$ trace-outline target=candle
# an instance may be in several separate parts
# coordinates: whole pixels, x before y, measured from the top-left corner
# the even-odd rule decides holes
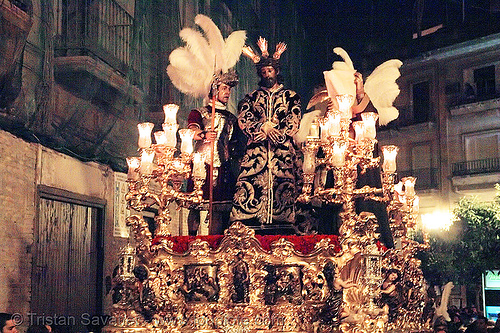
[[[332,136],[340,136],[341,126],[340,124],[341,120],[341,114],[338,112],[334,112],[329,114],[328,118],[329,124],[329,135]]]
[[[193,177],[198,178],[205,178],[206,176],[205,163],[202,157],[201,153],[195,153],[193,159],[193,171],[192,173]]]
[[[416,180],[416,178],[412,177],[406,177],[404,181],[405,191],[405,195],[409,197],[411,197],[415,196],[415,192],[414,188]]]
[[[318,121],[315,119],[314,119],[309,130],[308,138],[319,138],[319,130]]]
[[[139,174],[137,170],[140,166],[140,159],[137,157],[127,157],[126,159],[128,167],[128,179],[131,180],[135,181],[136,180],[139,178]]]
[[[154,133],[155,139],[157,144],[160,145],[166,145],[167,139],[167,137],[165,131],[158,131]]]
[[[366,113],[361,113],[361,117],[364,123],[365,130],[364,134],[366,138],[371,139],[375,139],[376,137],[376,122],[378,118],[378,114],[374,112],[364,112]]]
[[[175,147],[177,143],[177,138],[176,133],[177,135],[178,124],[170,123],[164,123],[163,125],[163,129],[165,133],[166,138],[165,145],[169,147]]]
[[[172,163],[173,168],[178,172],[181,172],[184,167],[184,163],[183,165],[182,161],[175,159]]]
[[[355,131],[355,137],[356,141],[360,141],[364,139],[365,137],[365,129],[364,122],[362,121],[356,121],[352,123]]]
[[[141,123],[136,126],[138,126],[139,134],[138,144],[139,148],[148,148],[150,147],[152,142],[151,137],[151,132],[155,124],[151,123]]]
[[[419,211],[419,197],[417,196],[415,196],[413,202],[413,207],[412,212],[414,213],[418,213]]]
[[[193,151],[193,143],[194,131],[190,129],[182,129],[178,131],[181,138],[181,151],[182,153],[191,154]]]
[[[328,118],[323,118],[325,119],[320,120],[321,138],[321,140],[326,141],[329,135],[329,129],[330,125],[329,120]]]
[[[384,172],[393,173],[396,171],[396,158],[398,150],[398,147],[397,147],[393,145],[382,146],[383,155],[384,157],[384,161],[382,167]]]
[[[315,152],[312,150],[307,150],[307,148],[304,152],[304,156],[303,171],[304,173],[309,174],[314,173],[315,169]]]
[[[400,181],[398,183],[394,185],[394,191],[395,197],[397,201],[402,202],[401,200],[402,200],[404,192],[403,189],[403,183],[404,182]]]
[[[149,175],[152,173],[153,165],[153,161],[155,154],[154,150],[152,149],[145,149],[142,151],[141,160],[140,170],[143,176],[144,175]]]
[[[346,147],[345,145],[338,142],[334,142],[332,147],[333,151],[332,158],[331,162],[334,167],[340,167],[344,165],[345,159],[345,153]]]
[[[408,208],[406,197],[401,197],[400,203],[401,201],[402,205],[402,209],[404,210],[407,210]]]
[[[175,104],[167,104],[163,106],[164,113],[165,115],[165,119],[164,124],[177,124],[176,115],[179,108],[179,106]]]
[[[351,119],[352,117],[351,107],[354,101],[354,96],[347,94],[343,94],[341,95],[337,95],[335,96],[338,103],[339,109],[341,116],[342,119]]]

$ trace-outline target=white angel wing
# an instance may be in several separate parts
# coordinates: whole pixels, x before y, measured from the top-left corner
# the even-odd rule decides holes
[[[401,60],[393,59],[385,62],[377,67],[366,80],[364,84],[364,88],[365,92],[370,98],[379,115],[379,121],[380,125],[385,125],[399,116],[399,112],[393,105],[393,103],[400,91],[396,81],[400,74],[399,68],[400,68],[402,64]]]
[[[443,291],[441,297],[441,302],[439,306],[435,309],[435,318],[438,318],[439,316],[443,316],[446,321],[451,321],[451,319],[448,313],[448,307],[449,297],[454,286],[453,282],[449,282],[444,286]]]
[[[307,113],[302,116],[298,132],[295,134],[294,139],[296,143],[301,143],[306,141],[311,125],[315,118],[319,117],[321,113],[321,111],[319,110],[315,110]]]

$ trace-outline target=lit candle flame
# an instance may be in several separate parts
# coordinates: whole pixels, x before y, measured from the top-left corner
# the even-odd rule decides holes
[[[139,135],[138,144],[139,148],[148,148],[150,147],[152,142],[151,137],[151,133],[154,126],[154,124],[152,123],[141,123],[137,125],[139,131]]]
[[[175,104],[167,104],[163,106],[164,113],[165,115],[165,119],[164,124],[177,124],[176,116],[179,109],[179,106]]]

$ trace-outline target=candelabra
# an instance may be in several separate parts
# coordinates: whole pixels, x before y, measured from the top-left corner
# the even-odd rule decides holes
[[[396,156],[399,148],[391,145],[382,147],[383,157],[383,164],[379,156],[375,157],[374,151],[377,143],[375,127],[378,115],[372,112],[361,113],[362,121],[351,122],[351,107],[354,96],[346,95],[337,95],[338,110],[329,110],[324,118],[313,122],[303,149],[304,153],[303,169],[304,173],[304,186],[298,200],[303,203],[307,203],[314,199],[318,199],[325,203],[341,204],[342,208],[340,215],[342,222],[340,229],[340,236],[345,239],[354,235],[356,226],[360,221],[355,208],[355,201],[359,198],[366,200],[382,202],[387,206],[388,213],[397,211],[403,213],[391,219],[391,226],[397,237],[409,227],[414,228],[418,206],[418,198],[415,194],[414,187],[416,179],[412,177],[406,177],[396,184]],[[360,188],[356,187],[358,178],[366,173],[367,169],[377,169],[382,166],[380,174],[382,187],[366,185]],[[314,187],[314,179],[317,168],[331,170],[334,178],[334,186],[326,189],[321,183]],[[321,148],[322,154],[317,154]]]
[[[125,197],[128,207],[137,211],[141,211],[152,206],[158,210],[155,216],[155,236],[166,236],[170,235],[168,228],[171,221],[169,207],[172,202],[176,202],[180,206],[187,206],[202,203],[202,188],[206,178],[205,163],[201,154],[197,153],[193,154],[193,143],[194,131],[187,129],[178,130],[178,125],[176,121],[176,115],[179,107],[174,104],[168,104],[163,107],[165,114],[165,120],[163,124],[163,131],[154,132],[156,143],[152,144],[151,132],[154,126],[151,122],[138,124],[139,134],[138,142],[140,157],[127,157],[129,191]],[[183,181],[189,178],[193,179],[194,187],[192,192],[182,192]],[[176,155],[177,131],[182,139],[180,154]]]
[[[415,227],[419,201],[414,189],[416,179],[409,176],[398,181],[396,171],[396,159],[398,147],[391,145],[381,147],[383,159],[375,153],[377,145],[376,134],[376,123],[378,115],[369,111],[361,114],[362,121],[351,121],[351,108],[354,97],[349,95],[336,95],[337,109],[330,108],[322,119],[317,119],[313,122],[303,148],[304,154],[303,168],[304,174],[304,185],[298,201],[305,203],[320,201],[325,204],[334,204],[342,206],[339,215],[341,222],[339,233],[345,263],[351,260],[354,247],[359,249],[364,259],[365,274],[363,283],[366,287],[364,297],[367,302],[352,301],[352,303],[362,303],[366,305],[358,314],[368,322],[381,321],[382,310],[375,306],[374,299],[378,293],[377,286],[382,280],[382,268],[386,262],[394,263],[397,256],[399,265],[401,257],[408,260],[413,256],[416,250],[425,248],[427,244],[420,244],[407,239],[407,230]],[[372,214],[356,213],[356,204],[359,200],[376,202],[387,210],[391,232],[396,242],[396,249],[385,253],[377,251],[376,217]],[[317,170],[332,171],[334,181],[333,186],[329,188],[315,180]],[[381,179],[373,179],[374,170],[380,172],[376,175]],[[403,242],[405,247],[404,251],[398,250]],[[371,185],[358,186],[358,183],[367,183]],[[412,271],[420,272],[416,267],[412,267]]]

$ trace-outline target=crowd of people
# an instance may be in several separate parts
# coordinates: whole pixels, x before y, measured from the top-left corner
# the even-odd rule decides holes
[[[433,329],[435,333],[500,333],[500,317],[497,316],[496,321],[489,320],[474,306],[459,308],[453,305],[448,308],[448,313],[450,320],[448,321],[442,316],[435,318],[433,325]]]
[[[0,333],[19,333],[18,327],[19,323],[19,316],[7,313],[0,313]],[[40,325],[31,325],[27,327],[26,333],[52,333],[53,331],[51,326],[47,325]]]

